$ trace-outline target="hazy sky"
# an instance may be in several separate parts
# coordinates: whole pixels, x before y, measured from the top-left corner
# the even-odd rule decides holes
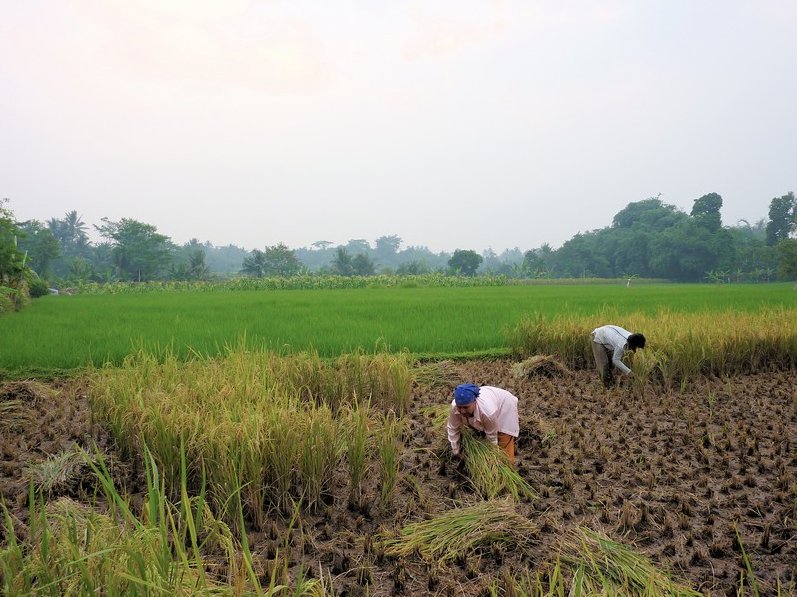
[[[576,233],[610,225],[613,215],[630,202],[655,196],[688,212],[695,198],[713,191],[723,195],[723,223],[766,218],[770,200],[797,188],[797,0],[424,1],[62,0],[0,0],[0,197],[7,197],[18,220],[53,218],[75,209],[88,225],[128,217],[152,224],[179,244],[194,238],[253,249],[284,242],[295,249],[322,239],[337,243],[396,234],[408,245],[426,245],[432,250],[533,248],[547,242],[556,247]]]

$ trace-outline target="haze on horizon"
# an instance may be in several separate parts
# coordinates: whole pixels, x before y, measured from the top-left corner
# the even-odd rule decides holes
[[[297,249],[323,239],[340,245],[351,239],[398,235],[406,245],[428,246],[432,251],[529,249],[548,243],[556,247],[575,234],[610,225],[613,215],[631,202],[655,196],[689,213],[694,200],[713,191],[723,196],[723,224],[766,219],[770,199],[797,190],[794,141],[797,137],[797,53],[794,49],[797,3],[785,0],[688,2],[576,1],[319,2],[106,0],[3,2],[0,24],[0,197],[8,197],[17,220],[47,220],[75,209],[88,225],[128,217],[152,224],[179,244],[194,238],[253,249],[282,242]]]

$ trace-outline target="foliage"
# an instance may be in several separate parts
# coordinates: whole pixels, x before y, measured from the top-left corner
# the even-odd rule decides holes
[[[49,294],[49,287],[46,281],[37,277],[32,279],[29,287],[29,293],[32,298],[38,298]]]
[[[102,218],[103,225],[96,228],[102,236],[108,240],[111,246],[112,262],[118,276],[122,279],[141,281],[156,279],[162,275],[171,262],[171,250],[169,238],[158,233],[155,226],[136,221],[128,218],[123,218],[117,222],[111,221],[107,218]]]
[[[22,251],[18,245],[19,238],[22,233],[13,219],[13,212],[5,206],[7,199],[0,199],[0,296],[0,312],[7,311],[9,302],[17,311],[29,301],[28,280],[33,276],[27,263],[27,253]]]
[[[466,276],[471,276],[475,275],[476,271],[483,261],[483,257],[474,251],[457,249],[448,261],[449,268],[455,273]]]
[[[20,223],[19,228],[21,235],[18,244],[20,249],[28,254],[28,266],[44,279],[50,276],[51,265],[60,255],[60,246],[58,240],[49,229],[36,220]]]
[[[790,235],[797,227],[797,199],[792,191],[780,197],[772,198],[769,210],[769,222],[766,228],[766,236],[768,245],[772,246],[777,245],[780,241],[788,239]]]
[[[267,246],[264,251],[253,250],[250,256],[244,259],[242,266],[241,273],[254,277],[287,277],[296,275],[301,271],[302,265],[296,257],[294,251],[282,243],[272,246]]]

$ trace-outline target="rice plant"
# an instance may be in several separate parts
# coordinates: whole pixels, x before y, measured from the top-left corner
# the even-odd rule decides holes
[[[459,558],[466,558],[479,548],[495,543],[499,543],[508,549],[521,549],[535,540],[538,530],[534,523],[516,511],[514,503],[505,499],[487,500],[470,507],[455,508],[433,518],[407,525],[400,532],[398,536],[383,534],[381,538],[386,555],[404,557],[417,552],[425,559],[446,562]]]
[[[367,448],[370,432],[369,416],[370,404],[367,402],[359,404],[355,402],[349,409],[348,413],[347,444],[347,458],[350,482],[349,501],[349,506],[355,509],[362,509],[364,505],[363,483],[367,469]]]
[[[167,349],[158,354],[142,351],[126,359],[123,368],[106,367],[94,371],[90,400],[96,420],[106,424],[127,457],[140,457],[144,443],[148,446],[171,494],[180,482],[180,446],[184,446],[188,460],[188,486],[196,486],[201,470],[207,475],[208,500],[221,510],[229,487],[239,480],[244,514],[259,527],[264,524],[266,511],[272,507],[287,513],[298,500],[308,509],[317,509],[325,495],[330,494],[334,472],[346,454],[352,477],[352,499],[359,504],[365,472],[367,448],[372,416],[379,410],[355,403],[353,396],[377,396],[378,403],[390,409],[403,409],[410,394],[410,362],[407,355],[368,355],[361,353],[333,361],[323,360],[315,353],[281,356],[266,351],[248,350],[244,344],[227,347],[225,358],[212,360],[197,357],[185,363]]]
[[[468,426],[461,429],[462,445],[469,479],[475,490],[483,497],[489,499],[508,494],[514,501],[518,501],[522,498],[533,499],[537,496],[533,489],[509,462],[505,453],[495,445],[483,438],[478,437]]]
[[[108,507],[107,512],[63,497],[47,504],[37,499],[31,488],[29,504],[29,524],[24,540],[18,523],[3,505],[3,543],[0,549],[0,587],[4,595],[40,594],[45,595],[106,594],[232,595],[246,593],[261,595],[279,590],[278,586],[262,587],[257,576],[248,572],[252,570],[251,560],[225,524],[215,519],[203,504],[201,496],[189,499],[184,484],[181,490],[183,498],[179,506],[166,499],[156,462],[148,455],[146,475],[148,490],[141,513],[136,514],[116,488],[101,457],[86,460],[93,471]],[[226,560],[226,577],[215,577],[201,553],[214,553]]]
[[[403,445],[401,439],[403,427],[403,420],[392,411],[382,415],[378,423],[381,429],[375,435],[377,455],[377,465],[379,470],[380,486],[380,503],[383,508],[388,506],[392,499],[399,471],[401,452]]]

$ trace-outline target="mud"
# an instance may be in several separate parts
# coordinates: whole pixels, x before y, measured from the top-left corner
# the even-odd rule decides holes
[[[289,534],[286,520],[272,516],[264,528],[249,530],[252,549],[263,577],[269,574],[277,555],[293,577],[302,569],[308,577],[329,576],[340,594],[482,595],[496,578],[546,566],[555,556],[564,529],[585,524],[633,546],[704,593],[735,595],[743,564],[737,531],[763,593],[768,595],[779,581],[786,589],[793,587],[797,573],[797,391],[793,372],[777,372],[695,382],[683,391],[648,390],[641,394],[626,386],[605,390],[591,371],[577,371],[563,377],[516,378],[510,360],[452,363],[449,384],[417,386],[407,424],[401,481],[390,509],[378,508],[375,473],[366,489],[366,507],[349,509],[346,479],[342,474],[329,505],[316,514],[304,514]],[[503,387],[520,397],[521,424],[517,468],[541,496],[537,500],[519,504],[517,508],[539,523],[540,532],[531,549],[512,554],[497,546],[462,562],[445,565],[416,558],[387,559],[372,537],[380,531],[393,531],[412,521],[479,500],[456,469],[436,455],[445,442],[443,429],[435,424],[429,406],[447,403],[453,385],[466,381]],[[0,387],[0,495],[22,521],[25,517],[28,466],[77,444],[90,450],[95,443],[113,459],[112,443],[103,429],[92,421],[83,385],[74,380],[47,385],[16,382]],[[141,480],[128,471],[119,478],[135,501]],[[65,490],[74,498],[88,500],[91,493],[81,482]],[[216,563],[213,571],[223,574],[224,562]]]

